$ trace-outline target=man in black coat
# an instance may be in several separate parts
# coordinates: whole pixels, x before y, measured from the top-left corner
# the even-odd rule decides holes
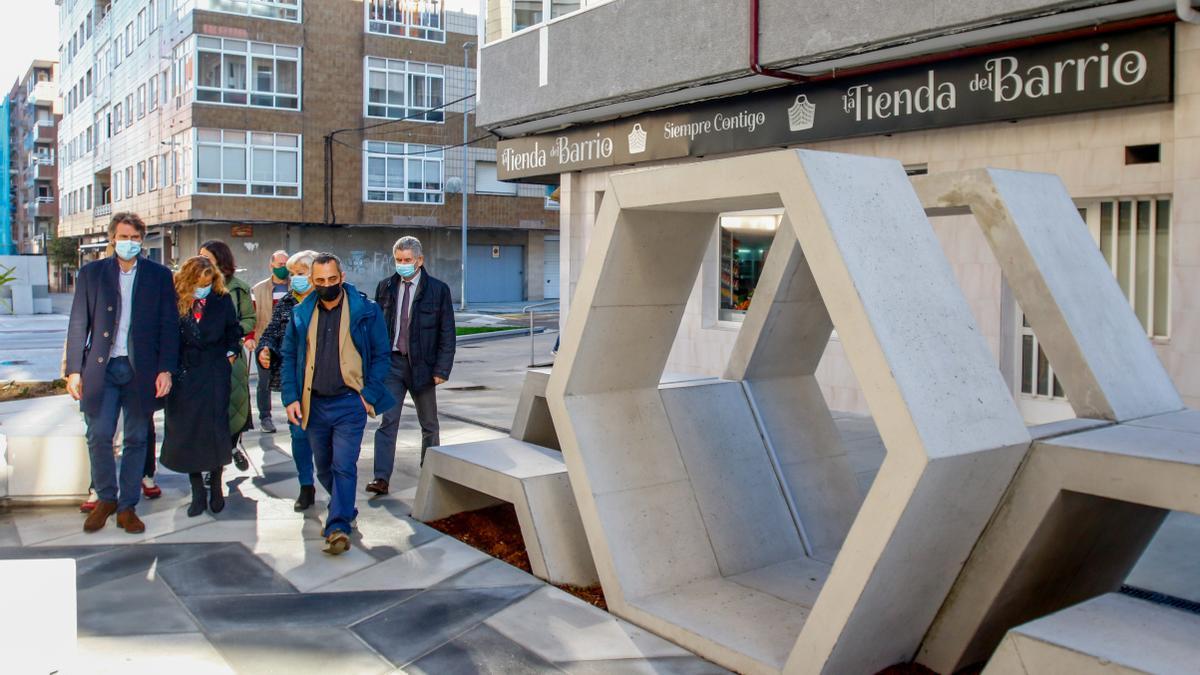
[[[152,415],[170,390],[178,359],[179,331],[177,302],[171,272],[165,267],[139,255],[147,227],[135,213],[118,213],[112,217],[108,231],[110,251],[115,254],[84,266],[78,274],[65,346],[64,369],[69,394],[78,401],[85,416],[92,480],[100,499],[84,523],[85,532],[97,532],[115,512],[118,526],[133,534],[145,531],[134,510],[138,501]],[[124,442],[119,477],[112,447],[118,416],[124,412]]]
[[[378,283],[375,300],[384,311],[392,349],[387,385],[398,403],[383,415],[380,426],[375,433],[374,479],[365,489],[372,494],[387,494],[394,463],[397,431],[406,393],[412,396],[422,433],[421,457],[422,463],[427,449],[440,444],[435,387],[448,380],[453,363],[456,345],[454,314],[449,287],[423,269],[424,257],[421,243],[416,237],[404,236],[392,246],[396,272]]]

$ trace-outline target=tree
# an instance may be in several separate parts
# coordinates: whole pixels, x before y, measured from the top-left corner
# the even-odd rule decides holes
[[[48,241],[46,249],[51,266],[74,268],[78,266],[79,244],[78,238],[68,237],[55,237]]]

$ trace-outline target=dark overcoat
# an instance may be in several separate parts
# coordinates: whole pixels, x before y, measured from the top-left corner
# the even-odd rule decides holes
[[[177,371],[179,340],[177,301],[171,272],[163,266],[142,256],[138,261],[134,281],[128,342],[129,358],[133,371],[132,398],[126,402],[131,415],[148,415],[162,407],[162,401],[155,398],[155,381],[159,373]],[[79,373],[82,381],[81,411],[95,416],[100,412],[105,375],[121,309],[118,262],[114,255],[88,264],[79,270],[71,311],[64,354],[64,376]]]
[[[242,334],[237,311],[229,295],[209,295],[201,318],[198,323],[190,313],[179,318],[177,324],[181,342],[179,372],[166,404],[165,432],[160,461],[167,468],[182,473],[210,471],[232,461],[233,438],[229,425],[229,409],[232,367],[226,354],[239,351]]]
[[[409,338],[409,352],[413,378],[410,389],[414,391],[421,391],[433,385],[434,375],[448,381],[453,364],[456,347],[455,319],[449,287],[443,282],[433,277],[422,267],[421,279],[411,303]],[[385,317],[390,345],[394,344],[398,327],[397,316],[401,278],[397,273],[378,282],[375,301],[381,308]]]

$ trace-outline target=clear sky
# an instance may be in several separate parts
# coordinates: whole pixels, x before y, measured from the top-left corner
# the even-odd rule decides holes
[[[57,59],[58,45],[58,9],[53,0],[0,0],[0,75],[0,94],[7,93],[17,78],[23,75],[30,62],[36,58]],[[478,13],[479,0],[445,0],[447,9]]]
[[[23,74],[32,60],[39,58],[56,60],[58,48],[58,9],[52,0],[0,0],[3,8],[0,12],[0,94],[7,94],[15,80]]]

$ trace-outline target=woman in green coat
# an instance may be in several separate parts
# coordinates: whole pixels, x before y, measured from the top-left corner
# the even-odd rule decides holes
[[[256,319],[250,287],[242,280],[234,275],[236,270],[233,254],[229,246],[220,240],[208,240],[201,245],[199,253],[213,262],[221,271],[225,278],[225,285],[236,309],[237,316],[244,335],[250,335],[255,327]],[[231,390],[229,413],[230,431],[236,448],[239,435],[252,427],[250,411],[249,370],[244,350],[239,350],[232,365]],[[241,471],[249,467],[244,456],[238,449],[234,457],[235,463]]]

